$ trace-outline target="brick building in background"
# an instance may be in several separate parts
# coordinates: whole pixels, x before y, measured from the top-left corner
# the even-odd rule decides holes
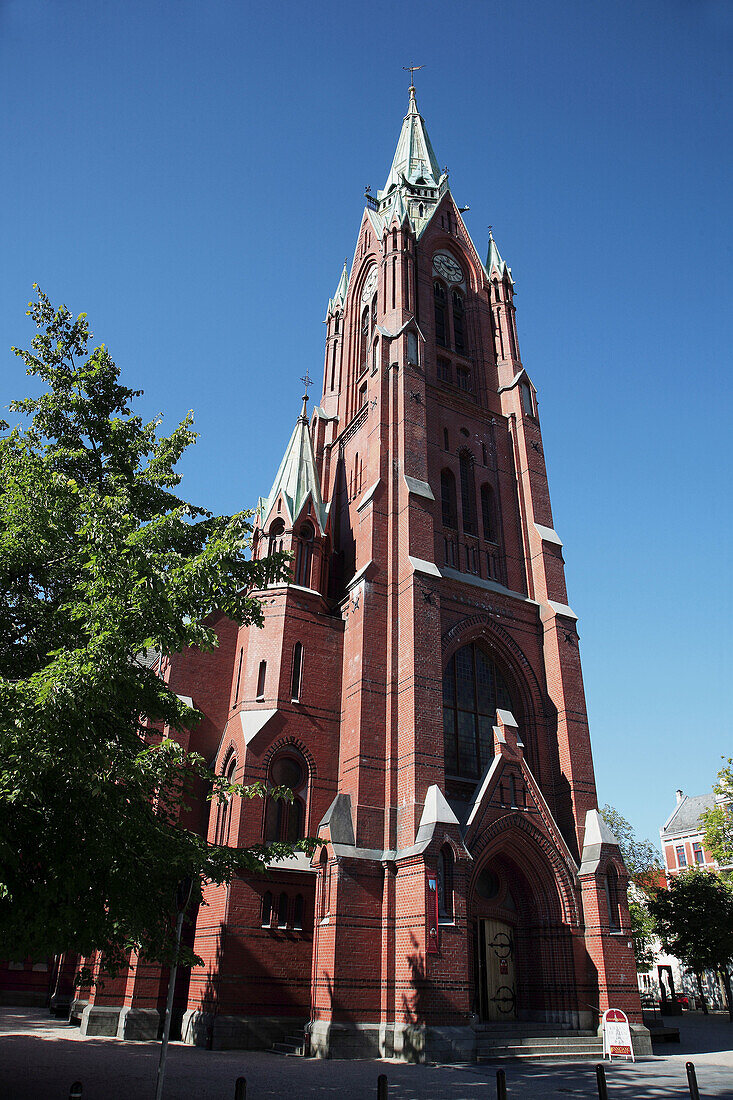
[[[313,1053],[337,1056],[380,1054],[409,1058],[471,1058],[482,1029],[513,1018],[566,1029],[597,1024],[597,1010],[618,1006],[641,1022],[626,897],[626,872],[615,840],[599,816],[574,614],[566,596],[561,540],[554,530],[534,384],[519,358],[512,275],[490,234],[485,262],[470,238],[431,145],[411,86],[409,105],[385,188],[366,200],[350,272],[346,264],[328,308],[322,397],[309,415],[306,397],[270,494],[258,504],[254,555],[280,548],[294,553],[292,580],[262,593],[266,623],[261,631],[219,621],[220,646],[216,654],[182,653],[165,662],[162,675],[206,716],[189,743],[234,780],[289,785],[295,800],[205,808],[210,839],[241,845],[317,834],[326,844],[312,861],[301,855],[273,867],[270,874],[210,888],[196,921],[194,946],[207,965],[191,975],[182,1027],[185,1040],[221,1046],[264,1046],[306,1024]],[[137,1036],[153,1032],[164,995],[165,974],[137,965],[100,991],[87,990],[79,1007],[85,1031]]]

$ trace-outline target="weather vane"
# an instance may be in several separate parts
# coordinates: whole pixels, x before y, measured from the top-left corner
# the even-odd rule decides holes
[[[308,388],[313,382],[309,375],[307,369],[305,375],[300,378],[300,380],[303,384],[305,388],[305,394],[306,400],[308,395]]]
[[[414,72],[419,70],[424,66],[409,66],[407,67],[403,66],[403,71],[410,71],[410,78],[411,82],[410,87],[414,91]]]

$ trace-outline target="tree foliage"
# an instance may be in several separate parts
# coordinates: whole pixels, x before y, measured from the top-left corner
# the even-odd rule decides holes
[[[667,889],[660,890],[649,904],[658,934],[665,948],[698,976],[705,970],[716,970],[723,976],[729,1007],[731,1011],[730,984],[726,970],[733,959],[733,894],[728,883],[715,873],[691,868],[671,878]]]
[[[658,889],[663,868],[658,848],[649,839],[639,840],[632,825],[613,807],[607,804],[599,811],[616,838],[629,876],[635,886],[646,894],[651,894]]]
[[[28,418],[24,426],[2,425],[0,442],[0,941],[13,958],[102,949],[111,966],[133,945],[150,958],[168,957],[176,883],[192,875],[195,901],[202,879],[223,882],[236,872],[262,869],[268,857],[293,850],[288,844],[242,850],[212,846],[177,822],[193,776],[211,783],[214,798],[259,794],[259,789],[228,786],[208,772],[201,757],[186,753],[174,737],[150,737],[151,728],[184,731],[198,718],[137,656],[152,646],[167,655],[191,646],[210,651],[217,643],[210,616],[217,610],[240,623],[261,623],[262,611],[249,592],[285,575],[286,554],[254,562],[247,557],[251,529],[247,513],[217,517],[177,496],[177,462],[196,438],[190,414],[169,436],[158,435],[160,418],[146,424],[132,409],[139,392],[120,384],[118,370],[104,345],[89,351],[91,334],[84,314],[74,320],[65,306],[55,310],[41,291],[28,310],[38,329],[29,351],[13,349],[44,387],[40,396],[14,402],[10,408]]]
[[[733,866],[733,758],[728,758],[723,768],[719,771],[717,782],[713,789],[718,798],[715,805],[701,815],[704,831],[705,845],[721,867]]]

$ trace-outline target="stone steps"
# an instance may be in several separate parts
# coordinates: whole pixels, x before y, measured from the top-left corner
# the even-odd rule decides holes
[[[477,1037],[477,1060],[482,1061],[502,1059],[570,1059],[574,1060],[602,1058],[603,1050],[602,1039],[592,1032],[584,1034],[575,1032],[563,1035],[543,1035],[487,1036]]]
[[[305,1041],[302,1032],[289,1035],[279,1042],[276,1042],[271,1048],[271,1052],[284,1056],[297,1057],[305,1057]]]

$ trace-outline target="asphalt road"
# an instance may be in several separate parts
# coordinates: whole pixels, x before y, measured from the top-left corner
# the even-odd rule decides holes
[[[496,1097],[496,1065],[418,1066],[368,1060],[344,1061],[286,1058],[263,1052],[211,1052],[174,1043],[170,1046],[164,1100],[234,1100],[236,1078],[247,1078],[246,1100],[302,1100],[313,1097],[359,1100],[376,1097],[379,1073],[387,1074],[389,1100],[482,1100]],[[42,1010],[0,1008],[0,1097],[4,1100],[66,1100],[74,1080],[83,1083],[82,1100],[154,1100],[159,1044],[135,1043],[99,1038],[81,1038],[78,1029],[52,1019]],[[670,1100],[689,1097],[685,1068],[688,1059],[695,1064],[701,1099],[733,1097],[733,1026],[724,1014],[687,1014],[668,1022],[680,1025],[681,1043],[660,1045],[657,1055],[633,1064],[616,1063],[606,1066],[609,1100]],[[597,1097],[595,1063],[511,1062],[502,1064],[506,1074],[508,1100],[546,1100],[573,1097]]]

